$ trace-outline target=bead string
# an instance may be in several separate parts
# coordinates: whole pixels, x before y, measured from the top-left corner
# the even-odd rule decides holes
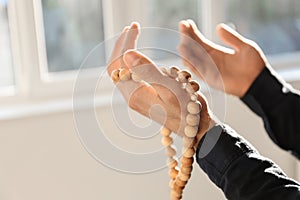
[[[162,136],[161,144],[167,148],[165,152],[168,157],[167,163],[169,168],[169,173],[170,179],[169,186],[171,190],[170,193],[170,200],[178,200],[182,199],[183,191],[191,176],[193,168],[194,156],[195,152],[194,145],[196,141],[196,136],[198,132],[198,128],[200,119],[201,104],[199,103],[197,93],[200,88],[199,84],[195,81],[191,79],[191,74],[184,70],[180,70],[176,67],[171,67],[167,69],[163,68],[161,69],[163,73],[169,77],[174,79],[182,84],[182,88],[188,92],[190,96],[190,101],[187,105],[187,109],[188,113],[186,117],[186,125],[184,129],[183,143],[182,156],[180,160],[181,165],[179,166],[178,159],[175,157],[177,152],[175,147],[173,144],[173,139],[171,136],[172,131],[164,126],[161,128],[160,132]],[[132,80],[140,83],[141,80],[136,74],[132,73],[126,68],[122,68],[113,71],[111,75],[113,82],[124,81]]]

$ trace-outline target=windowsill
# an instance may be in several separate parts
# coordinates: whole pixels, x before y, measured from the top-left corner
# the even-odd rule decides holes
[[[16,90],[15,86],[4,86],[6,87],[1,87],[0,90],[0,97],[5,97],[14,96],[16,94]]]
[[[9,120],[20,119],[29,117],[49,115],[50,114],[54,114],[66,112],[72,112],[73,110],[73,99],[71,98],[69,99],[61,99],[50,101],[44,101],[37,103],[36,102],[20,104],[18,105],[10,106],[3,108],[1,108],[0,117],[0,121]],[[100,97],[96,97],[94,105],[94,107],[104,107],[110,105],[111,101],[111,96],[109,95],[104,95]],[[77,104],[76,109],[88,109],[92,108],[92,107],[85,97],[80,98],[82,99],[76,101]]]
[[[11,120],[29,117],[36,116],[40,116],[58,113],[67,112],[73,112],[73,98],[66,98],[64,99],[57,99],[49,101],[50,100],[42,100],[39,102],[34,102],[22,103],[15,105],[3,107],[1,108],[0,117],[0,121],[5,120]],[[299,79],[300,75],[300,67],[296,67],[292,68],[276,70],[286,81],[291,83],[300,81]],[[104,94],[96,97],[94,107],[102,107],[109,106],[111,102],[111,94]],[[85,101],[87,97],[82,97],[80,107],[80,109],[87,109],[91,108],[91,104],[85,103],[88,101]]]

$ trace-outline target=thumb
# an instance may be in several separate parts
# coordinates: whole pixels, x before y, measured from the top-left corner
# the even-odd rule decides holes
[[[234,30],[227,25],[223,24],[219,24],[217,27],[217,32],[221,40],[225,43],[231,46],[236,50],[239,51],[246,42],[244,41],[246,40],[244,37]]]

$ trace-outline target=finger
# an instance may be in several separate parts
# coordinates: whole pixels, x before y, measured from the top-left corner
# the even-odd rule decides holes
[[[178,48],[180,49],[183,46],[188,46],[192,45],[201,47],[202,48],[204,47],[200,45],[206,45],[204,44],[203,44],[202,39],[199,43],[197,40],[195,34],[193,34],[193,31],[189,23],[185,20],[184,20],[179,23],[180,39],[181,42]]]
[[[199,43],[205,50],[209,52],[210,50],[214,49],[218,49],[218,45],[207,39],[199,30],[196,25],[194,21],[189,19],[187,21],[189,25],[189,33],[193,39]]]
[[[130,28],[129,26],[125,26],[121,34],[117,40],[114,46],[109,62],[107,69],[108,74],[111,75],[112,71],[121,67],[121,64],[118,59],[121,56],[124,42],[126,38],[127,34],[127,33]]]
[[[132,73],[136,74],[140,79],[152,85],[152,87],[157,88],[158,86],[167,89],[173,93],[180,96],[178,97],[179,99],[181,94],[182,96],[182,85],[177,81],[169,77],[164,75],[161,71],[155,64],[152,60],[141,53],[136,51],[130,50],[125,53],[123,57],[124,61]],[[161,99],[168,99],[166,94],[160,93],[159,95]]]
[[[186,20],[183,20],[179,22],[179,29],[181,42],[185,42],[186,41],[185,38],[188,37],[192,37],[192,36],[189,30],[190,29],[190,25],[189,24]]]
[[[161,71],[160,71],[152,60],[141,53],[133,50],[128,50],[130,51],[125,52],[123,58],[123,59],[125,63],[131,71],[137,75],[141,79],[151,84],[151,83],[156,82],[160,82],[163,77],[163,75]]]
[[[131,49],[136,49],[136,45],[140,30],[140,26],[139,23],[135,22],[134,21],[131,25],[129,30],[128,31],[125,42],[123,46],[122,53],[123,53],[128,50]]]
[[[227,44],[231,46],[236,50],[240,50],[243,45],[245,45],[245,41],[246,39],[237,32],[228,26],[224,24],[219,24],[217,27],[217,32],[222,41],[223,41]]]
[[[181,34],[181,43],[178,48],[179,49],[183,47],[183,46],[187,46],[191,47],[192,45],[195,49],[199,50],[201,49],[202,52],[205,51],[209,53],[214,50],[218,51],[222,51],[227,53],[231,53],[233,52],[229,49],[214,43],[206,38],[198,29],[194,21],[189,19],[190,20],[187,20],[181,21],[179,26]],[[199,48],[200,47],[201,47],[203,48]]]

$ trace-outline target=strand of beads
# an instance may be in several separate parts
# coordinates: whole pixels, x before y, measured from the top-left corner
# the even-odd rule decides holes
[[[194,156],[195,152],[194,145],[196,141],[196,136],[198,132],[198,128],[200,119],[200,114],[201,104],[197,100],[197,92],[200,88],[199,84],[191,79],[191,74],[184,70],[180,71],[177,67],[172,67],[168,69],[161,69],[165,74],[181,83],[183,88],[189,93],[190,97],[190,101],[187,105],[188,114],[186,117],[186,125],[184,131],[182,155],[180,161],[181,165],[179,170],[178,167],[178,160],[174,157],[176,153],[175,147],[171,146],[173,142],[172,138],[170,137],[171,131],[164,127],[160,130],[163,137],[162,143],[166,148],[168,158],[169,174],[171,179],[169,185],[171,189],[170,196],[171,200],[178,200],[182,199],[183,191],[191,176],[193,168]]]
[[[182,199],[183,191],[191,176],[193,168],[194,156],[195,152],[194,145],[196,141],[196,136],[198,132],[198,128],[200,119],[200,115],[201,105],[198,101],[197,91],[200,89],[199,84],[191,79],[191,74],[184,70],[180,71],[177,67],[171,67],[168,69],[162,68],[162,71],[168,76],[174,79],[182,84],[182,88],[186,90],[190,96],[190,101],[187,105],[187,109],[188,113],[186,117],[186,125],[184,131],[183,143],[182,156],[180,160],[181,165],[179,169],[178,164],[178,159],[174,156],[176,156],[176,149],[173,145],[173,139],[171,136],[172,131],[167,128],[163,126],[161,130],[162,139],[162,143],[166,148],[166,152],[165,152],[168,157],[168,162],[170,181],[169,185],[171,189],[170,196],[171,200],[178,200]],[[111,77],[114,82],[131,80],[138,82],[142,80],[134,74],[131,74],[129,70],[124,68],[112,71]]]

